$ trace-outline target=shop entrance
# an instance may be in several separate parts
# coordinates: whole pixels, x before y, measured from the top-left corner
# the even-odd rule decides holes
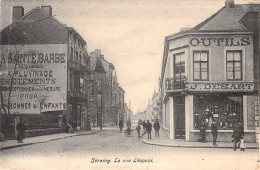
[[[175,97],[174,98],[174,114],[175,130],[175,139],[185,139],[185,96],[177,96]]]

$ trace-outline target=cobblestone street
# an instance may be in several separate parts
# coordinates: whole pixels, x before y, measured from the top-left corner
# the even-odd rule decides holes
[[[167,147],[143,144],[142,139],[139,141],[135,130],[130,137],[126,137],[124,133],[120,133],[118,129],[112,128],[105,128],[101,132],[99,131],[93,134],[71,137],[40,144],[37,144],[4,150],[0,152],[1,160],[1,167],[9,169],[33,169],[31,165],[39,165],[38,169],[47,169],[60,167],[60,169],[73,169],[77,168],[88,169],[103,169],[101,168],[112,169],[156,169],[160,168],[171,169],[175,168],[180,169],[190,169],[187,165],[188,164],[193,167],[192,169],[254,169],[257,167],[258,151],[257,149],[249,149],[244,152],[239,151],[235,152],[230,149],[185,148]],[[148,136],[144,135],[144,139]]]

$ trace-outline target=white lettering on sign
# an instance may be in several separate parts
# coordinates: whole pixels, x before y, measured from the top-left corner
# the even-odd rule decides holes
[[[234,38],[232,37],[222,37],[218,38],[214,37],[210,37],[206,38],[192,38],[189,43],[193,46],[199,46],[197,45],[208,46],[214,45],[217,46],[247,46],[251,44],[250,39],[249,37]]]
[[[10,114],[36,114],[41,112],[66,110],[67,90],[67,44],[40,44],[38,45],[23,45],[17,50],[18,46],[6,45],[0,45],[0,72],[6,73],[1,75],[0,76],[1,90],[4,94],[4,98],[6,99],[10,90],[11,90],[10,107]],[[4,99],[4,103],[8,102]],[[12,87],[10,85],[12,81]]]
[[[254,90],[254,83],[246,83],[242,82],[240,83],[190,83],[186,84],[186,89],[198,91],[196,90],[207,90],[220,91],[239,90]]]

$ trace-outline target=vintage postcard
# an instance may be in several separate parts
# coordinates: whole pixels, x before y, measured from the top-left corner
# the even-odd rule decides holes
[[[254,0],[91,0],[1,0],[0,39],[0,170],[37,169],[83,169],[94,170],[105,169],[112,170],[135,169],[140,170],[175,169],[211,169],[215,170],[224,169],[231,170],[260,169],[259,135],[260,73],[260,1]]]

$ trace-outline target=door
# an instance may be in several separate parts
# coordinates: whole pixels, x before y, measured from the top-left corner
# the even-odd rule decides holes
[[[174,98],[174,114],[175,130],[175,139],[185,139],[185,96],[177,96],[175,97]]]

